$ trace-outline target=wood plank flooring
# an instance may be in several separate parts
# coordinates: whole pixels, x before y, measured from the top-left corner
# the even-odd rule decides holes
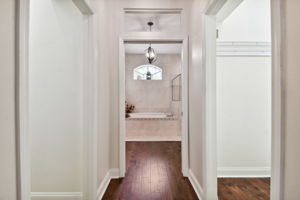
[[[218,188],[219,200],[269,200],[270,198],[270,178],[219,178],[218,181]]]
[[[107,190],[102,199],[105,200],[196,200],[198,199],[188,179],[183,177],[181,171],[181,153],[180,142],[126,142],[126,163],[127,169],[125,178],[112,180],[109,185]],[[218,181],[218,192],[219,200],[269,200],[270,183],[270,179],[266,178],[220,178]]]
[[[126,147],[126,161],[127,171],[124,179],[112,180],[103,198],[105,200],[194,200],[198,199],[188,179],[183,177],[181,170],[181,148],[180,142],[127,142]]]

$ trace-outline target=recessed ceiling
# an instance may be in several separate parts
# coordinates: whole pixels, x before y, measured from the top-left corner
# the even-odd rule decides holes
[[[155,50],[157,54],[181,54],[182,44],[178,43],[165,43],[163,44],[153,44],[151,45],[154,50]],[[146,44],[125,44],[125,52],[128,54],[144,54],[146,49],[150,46],[149,45],[148,43]]]

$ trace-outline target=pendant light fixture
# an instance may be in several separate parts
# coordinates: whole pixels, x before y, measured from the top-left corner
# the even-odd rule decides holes
[[[149,64],[151,64],[156,61],[157,57],[157,55],[155,51],[151,46],[151,43],[150,43],[148,48],[145,51],[145,55],[149,62]],[[150,21],[150,22],[147,23],[150,28],[150,32],[152,31],[152,27],[154,24],[154,23]]]
[[[146,75],[146,80],[152,80],[152,75],[149,70]]]

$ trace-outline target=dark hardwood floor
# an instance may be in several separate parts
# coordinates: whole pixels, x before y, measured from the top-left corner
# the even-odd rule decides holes
[[[112,180],[109,185],[107,190],[103,198],[105,200],[194,200],[198,199],[188,179],[183,177],[181,171],[181,151],[180,142],[127,142],[126,147],[126,157],[127,171],[124,179]]]
[[[183,177],[181,171],[181,153],[180,142],[126,142],[126,163],[127,169],[125,178],[112,180],[109,185],[107,190],[102,199],[105,200],[196,200],[198,199],[188,179]],[[270,183],[270,179],[266,178],[218,178],[218,192],[219,200],[269,200]]]
[[[218,188],[219,200],[269,200],[270,198],[270,178],[219,178],[218,181]]]

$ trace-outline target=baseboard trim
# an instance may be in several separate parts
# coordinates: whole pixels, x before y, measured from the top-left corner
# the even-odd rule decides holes
[[[126,141],[131,142],[158,142],[173,141],[180,141],[182,140],[180,136],[176,137],[164,138],[132,138],[126,139]]]
[[[199,199],[200,200],[204,199],[203,198],[203,189],[196,178],[192,170],[190,168],[189,171],[188,178],[192,185]]]
[[[32,199],[39,198],[49,198],[54,199],[56,198],[60,200],[82,200],[82,196],[83,196],[82,192],[31,192],[31,197]]]
[[[269,167],[219,167],[218,170],[218,177],[221,178],[253,178],[257,177],[258,178],[262,178],[271,177],[271,168]]]
[[[97,190],[97,198],[98,200],[102,199],[103,195],[104,195],[107,188],[112,178],[113,179],[118,179],[119,177],[119,169],[110,169],[105,176],[103,180],[99,186]]]
[[[120,178],[120,170],[117,168],[113,168],[115,169],[110,169],[110,173],[109,171],[110,175],[111,180],[112,179],[116,179]]]

